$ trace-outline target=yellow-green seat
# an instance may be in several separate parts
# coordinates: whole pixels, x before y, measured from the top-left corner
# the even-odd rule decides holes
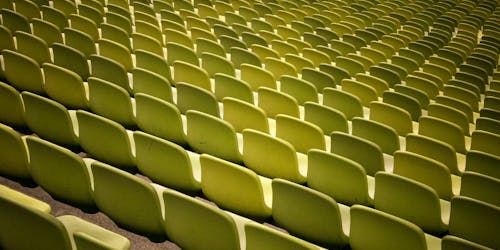
[[[271,179],[259,176],[251,170],[238,165],[204,153],[200,158],[201,169],[203,178],[201,184],[202,190],[206,197],[217,204],[222,208],[251,218],[266,218],[271,216],[272,202],[272,198]]]
[[[292,234],[325,247],[343,247],[347,245],[349,241],[347,229],[349,224],[349,207],[337,203],[333,198],[314,190],[286,180],[280,179],[275,179],[272,181],[273,193],[273,208],[272,215],[276,224],[284,228]]]
[[[32,178],[29,169],[29,162],[27,149],[25,143],[25,137],[21,137],[14,129],[4,124],[0,124],[0,144],[2,149],[3,149],[0,153],[0,174],[3,176],[24,182],[30,182]]]

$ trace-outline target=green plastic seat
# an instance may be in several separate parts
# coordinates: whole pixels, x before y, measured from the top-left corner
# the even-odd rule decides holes
[[[206,70],[209,75],[213,77],[214,74],[218,73],[227,74],[225,75],[235,76],[235,70],[232,62],[231,62],[224,57],[219,56],[208,52],[205,52],[200,55],[201,61],[201,66]]]
[[[44,63],[42,67],[44,75],[44,87],[46,92],[49,97],[70,109],[89,109],[89,104],[87,99],[88,93],[87,86],[79,75],[72,71],[51,63]],[[70,88],[72,92],[65,91]]]
[[[207,71],[204,69],[186,62],[180,61],[175,61],[173,64],[173,79],[176,84],[181,82],[189,84],[209,91],[211,90],[210,77]]]
[[[201,172],[199,160],[199,155],[186,150],[174,143],[140,131],[134,131],[134,139],[136,147],[136,159],[138,170],[156,183],[174,189],[189,193],[195,193],[201,190]]]
[[[83,159],[74,153],[63,147],[39,138],[32,136],[26,137],[26,142],[30,158],[30,170],[34,181],[55,198],[84,209],[95,209],[95,204],[93,198],[91,183],[91,178],[89,174],[91,159],[87,158]]]
[[[130,50],[126,47],[118,43],[111,40],[101,38],[96,42],[99,46],[99,55],[106,57],[115,61],[119,63],[124,67],[126,71],[131,71],[133,67],[133,64]]]
[[[247,49],[243,49],[238,47],[232,47],[229,51],[231,61],[235,68],[240,68],[241,70],[241,65],[244,64],[254,65],[255,66],[260,67],[262,64],[258,54],[254,51],[253,52]],[[257,46],[259,45],[253,45],[253,47]],[[225,57],[225,52],[224,55]]]
[[[148,36],[141,33],[132,32],[131,36],[133,45],[133,50],[142,50],[147,51],[156,55],[163,57],[164,55],[162,44],[156,40]],[[186,50],[190,55],[192,55],[192,51]]]
[[[343,113],[348,120],[352,120],[353,117],[363,117],[363,107],[359,98],[352,94],[333,88],[328,87],[323,90],[323,105],[333,108]]]
[[[132,147],[130,132],[125,130],[125,128],[119,124],[113,121],[86,111],[78,110],[76,113],[79,129],[79,136],[80,146],[88,153],[97,159],[108,163],[120,168],[131,171],[135,169],[135,157],[132,153],[136,151]]]
[[[360,137],[368,140],[373,142],[379,146],[383,153],[392,155],[395,151],[400,149],[400,144],[399,137],[397,133],[393,128],[386,125],[385,124],[370,120],[366,120],[361,118],[353,118],[352,123],[352,135]]]
[[[288,76],[283,76],[279,79],[281,84],[280,89],[281,92],[286,93],[294,97],[298,102],[301,105],[308,101],[314,102],[318,103],[318,96],[316,88],[313,84],[308,81],[296,77]]]
[[[0,153],[2,157],[0,159],[0,174],[3,176],[24,182],[29,183],[32,179],[31,174],[29,170],[29,162],[27,149],[25,143],[25,137],[21,137],[14,129],[4,124],[0,124],[0,144],[3,150]]]
[[[273,208],[272,212],[273,218],[276,224],[284,228],[292,234],[326,247],[342,247],[347,245],[349,241],[346,230],[349,223],[349,207],[338,203],[332,198],[319,192],[292,182],[280,179],[275,179],[272,181],[273,195]]]
[[[452,146],[444,142],[437,140],[433,138],[421,135],[413,134],[408,134],[406,138],[406,150],[433,159],[442,163],[447,166],[451,173],[459,176],[463,174],[465,167],[465,158],[456,154],[456,152]]]
[[[370,106],[370,102],[377,101],[378,99],[377,93],[375,88],[369,85],[355,80],[348,79],[344,79],[341,81],[342,91],[353,95],[359,98],[360,101],[363,106]]]
[[[128,92],[124,89],[108,81],[94,77],[88,77],[89,101],[89,106],[93,113],[112,120],[121,124],[126,127],[136,127],[134,108],[134,103],[131,99]],[[117,105],[121,108],[117,109],[115,105]]]
[[[433,189],[426,185],[405,177],[390,173],[385,173],[381,172],[376,174],[375,179],[375,191],[374,206],[377,210],[391,214],[414,223],[428,233],[439,236],[447,231],[450,211],[450,203],[440,199],[437,193]],[[414,205],[406,206],[410,201]]]
[[[304,250],[321,249],[320,247],[312,244],[301,239],[282,232],[264,225],[253,222],[247,222],[245,225],[245,233],[246,249],[251,250],[255,250],[260,249],[260,250],[283,249],[291,249]]]
[[[53,52],[54,64],[61,67],[72,71],[81,77],[82,80],[86,80],[90,75],[89,66],[86,57],[83,53],[76,49],[72,47],[59,43],[54,43],[51,47]]]
[[[381,102],[372,102],[370,105],[370,119],[384,124],[389,126],[393,128],[397,131],[400,136],[404,136],[409,133],[413,132],[413,125],[411,115],[405,110],[396,106],[387,103]]]
[[[500,135],[485,131],[484,131],[477,130],[472,133],[471,145],[470,150],[475,150],[480,151],[497,156],[500,156],[500,152],[498,146],[500,142]]]
[[[236,133],[231,124],[217,117],[194,110],[190,110],[186,112],[187,126],[186,140],[192,149],[200,153],[206,153],[230,161],[238,163],[242,161],[242,157],[239,149],[240,147],[240,143],[237,138]]]
[[[69,215],[60,216],[56,218],[49,214],[27,205],[21,201],[0,195],[0,206],[3,212],[1,216],[2,221],[7,227],[3,227],[0,231],[0,237],[3,247],[11,249],[28,249],[33,247],[51,249],[87,249],[82,241],[77,240],[80,235],[90,240],[101,248],[90,248],[93,249],[120,249],[125,250],[130,248],[130,244],[129,240],[122,236],[75,216]],[[19,228],[23,230],[2,230],[6,228]]]
[[[23,31],[29,33],[31,32],[31,27],[30,27],[28,18],[12,9],[4,9],[2,8],[1,12],[0,10],[0,14],[2,17],[2,25],[6,27],[13,33],[17,31]]]
[[[266,218],[271,216],[272,198],[271,180],[264,177],[259,176],[251,170],[210,155],[202,154],[200,158],[202,174],[203,178],[201,183],[203,192],[207,198],[219,205],[220,207],[251,218]],[[246,197],[242,201],[240,197]]]
[[[450,235],[447,235],[442,238],[442,244],[441,249],[446,250],[453,250],[451,249],[458,250],[484,250],[491,249],[484,246],[471,241],[465,240],[465,239]]]
[[[243,161],[246,166],[254,171],[258,174],[270,178],[281,178],[300,183],[305,182],[307,169],[305,155],[296,152],[293,146],[285,140],[271,136],[271,135],[258,131],[250,129],[245,129],[243,132]],[[270,149],[271,150],[276,153],[273,154],[266,154]]]
[[[128,77],[127,72],[123,65],[109,58],[98,55],[91,55],[90,58],[92,71],[91,76],[111,83],[121,88],[130,94],[132,94],[132,87],[129,81]]]
[[[260,87],[268,87],[276,90],[276,81],[274,76],[271,72],[267,70],[253,65],[247,64],[241,64],[240,67],[241,74],[240,79],[248,83],[253,91],[256,91]]]
[[[476,130],[482,130],[497,134],[500,134],[500,121],[491,118],[485,117],[480,117],[476,119]]]
[[[327,195],[339,202],[347,205],[360,204],[369,206],[373,206],[374,182],[374,178],[367,175],[365,169],[358,163],[354,161],[336,154],[330,153],[324,151],[313,149],[308,152],[308,166],[307,185],[311,188]]]
[[[454,195],[458,195],[459,190],[460,178],[450,174],[450,170],[442,163],[427,157],[410,152],[399,151],[394,153],[394,173],[399,175],[404,176],[427,185],[437,192],[440,198],[446,200],[450,200]]]
[[[218,117],[220,116],[219,106],[215,96],[212,92],[207,91],[207,90],[191,84],[180,82],[176,84],[177,94],[177,106],[181,113],[185,113],[189,110],[195,110],[200,111],[207,114]]]
[[[169,239],[181,247],[189,249],[240,249],[240,234],[237,227],[245,222],[238,223],[234,216],[206,202],[172,190],[167,189],[163,192],[163,196],[165,211],[165,221],[163,226]]]
[[[224,111],[223,118],[224,120],[229,122],[233,126],[236,131],[241,133],[244,129],[249,128],[260,131],[265,132],[269,132],[269,123],[267,119],[266,115],[264,111],[258,107],[250,103],[245,102],[241,100],[229,97],[225,97],[222,101]]]
[[[96,204],[100,211],[104,213],[115,222],[119,226],[147,237],[156,241],[165,239],[164,220],[161,209],[160,198],[160,192],[165,189],[153,185],[138,177],[112,166],[97,161],[91,162],[91,167],[94,183],[94,199]]]
[[[276,137],[283,139],[291,143],[297,151],[306,154],[309,150],[314,148],[324,150],[326,149],[325,141],[322,130],[314,124],[301,120],[297,118],[285,115],[278,115],[275,117],[276,121]]]
[[[20,93],[12,86],[0,81],[0,122],[6,125],[11,126],[17,128],[22,128],[26,126],[24,116],[24,109],[23,104]]]
[[[189,36],[183,32],[167,28],[163,30],[163,33],[165,37],[165,41],[167,45],[167,53],[171,50],[178,50],[176,51],[182,54],[182,52],[188,51],[187,49],[193,50],[194,46],[193,47],[193,42]],[[172,44],[179,45],[175,47],[172,46],[170,50],[168,45],[169,43]],[[192,53],[190,53],[190,56],[189,60],[192,60]],[[178,55],[181,57],[175,57],[181,59],[182,59],[182,56]],[[181,47],[178,46],[183,46]]]
[[[449,234],[455,236],[492,248],[498,248],[499,245],[495,238],[496,232],[491,228],[495,228],[500,218],[500,209],[496,206],[467,197],[458,196],[451,199],[451,210],[449,228]]]
[[[233,76],[221,73],[216,73],[214,76],[214,93],[219,101],[225,98],[225,97],[229,97],[241,100],[253,104],[254,100],[253,92],[250,88],[249,84]]]
[[[472,198],[497,206],[500,204],[498,193],[500,182],[498,179],[487,175],[475,172],[466,171],[462,176],[461,183],[460,195],[463,196]]]
[[[173,104],[152,96],[145,94],[139,93],[135,95],[136,107],[136,121],[139,128],[143,131],[150,134],[175,143],[181,145],[187,145],[183,129],[183,123],[179,109]]]
[[[354,249],[399,249],[402,247],[406,249],[438,249],[441,243],[439,238],[427,235],[416,225],[403,219],[375,209],[360,205],[354,205],[351,209],[350,245]]]
[[[303,68],[301,72],[301,78],[313,84],[316,88],[317,92],[322,93],[324,88],[329,87],[334,87],[335,85],[335,81],[332,76],[326,73],[320,71],[314,68]]]
[[[132,71],[133,91],[135,96],[137,93],[142,93],[153,96],[168,102],[173,103],[173,98],[172,89],[168,80],[163,76],[148,70],[140,68],[134,68]]]
[[[17,89],[29,91],[38,94],[44,94],[45,92],[43,84],[43,80],[41,68],[35,60],[17,52],[5,49],[2,52],[4,67],[4,74],[6,79],[11,85]]]
[[[465,136],[464,132],[459,126],[447,121],[437,118],[429,116],[422,116],[419,120],[419,128],[418,133],[421,135],[427,136],[441,141],[447,143],[455,149],[459,153],[466,153]],[[447,133],[442,133],[442,131],[447,131]]]
[[[78,134],[78,128],[75,115],[75,111],[68,111],[64,106],[57,102],[47,98],[28,92],[22,92],[22,97],[25,108],[25,112],[24,115],[27,126],[40,137],[53,142],[57,144],[75,148],[79,145]]]
[[[195,66],[199,66],[199,60],[195,52],[192,48],[188,47],[183,44],[178,43],[174,42],[167,42],[166,46],[167,54],[167,61],[169,64],[173,64],[178,61],[180,61],[191,64]]]
[[[374,176],[376,172],[385,170],[384,164],[384,160],[383,156],[382,151],[378,145],[368,140],[364,139],[360,137],[341,132],[333,132],[331,135],[331,152],[338,155],[345,157],[358,163],[362,165],[368,175]]]
[[[20,53],[29,57],[34,60],[40,65],[44,63],[52,61],[48,46],[46,42],[42,39],[32,34],[21,31],[15,31],[14,34],[16,38],[17,50]]]
[[[338,110],[333,108],[316,103],[312,102],[305,102],[304,105],[304,120],[313,124],[319,127],[325,135],[329,135],[335,131],[348,132],[348,125],[347,120],[344,114]]]
[[[279,92],[273,89],[265,87],[261,87],[257,90],[258,98],[258,107],[264,110],[267,116],[271,118],[275,117],[279,114],[284,114],[295,117],[299,117],[299,106],[297,100],[293,97],[283,92]]]

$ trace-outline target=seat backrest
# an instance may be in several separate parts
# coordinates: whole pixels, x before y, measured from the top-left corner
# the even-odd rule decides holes
[[[369,206],[373,205],[373,199],[369,195],[367,177],[365,169],[358,163],[354,161],[336,154],[326,152],[314,149],[308,152],[308,166],[307,183],[308,187],[328,195],[337,201],[348,205],[357,204],[361,204]],[[332,178],[337,181],[331,182]]]
[[[422,116],[419,120],[419,129],[418,133],[421,135],[427,136],[441,141],[447,143],[453,147],[457,152],[462,153],[466,153],[465,142],[465,136],[463,130],[459,126],[447,121],[438,118],[427,116]],[[447,131],[447,133],[442,133],[442,131]]]
[[[492,118],[484,117],[480,117],[476,119],[476,130],[481,130],[489,132],[496,134],[500,134],[500,121]]]
[[[264,180],[251,170],[241,166],[207,154],[203,154],[200,158],[201,168],[203,177],[201,184],[203,193],[212,201],[222,208],[248,217],[257,218],[266,218],[271,216],[271,201],[270,187],[266,191],[263,185],[270,185],[270,179]],[[269,183],[262,183],[260,181]],[[243,199],[240,197],[246,197]]]
[[[191,84],[209,91],[211,90],[210,79],[208,73],[204,69],[186,62],[182,61],[175,61],[173,64],[174,74],[173,79],[175,83],[185,82]]]
[[[279,60],[275,58],[270,57],[264,59],[264,68],[272,73],[275,79],[279,79],[281,76],[286,75],[293,76],[297,76],[297,71],[295,67],[291,64],[287,62]]]
[[[161,75],[171,83],[172,82],[172,78],[169,66],[164,58],[154,53],[145,50],[137,49],[134,52],[136,56],[136,67],[145,69]]]
[[[30,169],[32,176],[36,183],[49,193],[52,197],[85,209],[95,209],[95,204],[93,198],[90,175],[88,167],[83,159],[69,150],[65,148],[55,144],[33,136],[27,136],[26,141],[30,159]],[[66,184],[71,182],[71,186]]]
[[[306,154],[309,150],[314,148],[324,150],[326,149],[325,140],[323,135],[323,131],[317,126],[311,123],[301,120],[297,118],[286,115],[277,115],[275,119],[276,119],[276,136],[289,142],[294,146],[297,151]]]
[[[67,250],[72,249],[71,243],[63,224],[50,214],[27,206],[19,201],[14,200],[0,194],[0,208],[2,212],[0,215],[0,219],[3,225],[0,229],[0,239],[3,248],[10,249],[30,249],[34,248],[53,249],[62,249]],[[12,230],[15,228],[19,230]]]
[[[94,113],[112,120],[121,124],[126,127],[135,127],[135,118],[133,103],[127,91],[121,87],[116,85],[111,82],[95,77],[88,77],[89,95],[89,104],[90,108]],[[117,106],[121,107],[118,109],[115,107]]]
[[[6,49],[2,51],[4,67],[4,71],[5,77],[10,84],[17,89],[29,91],[38,94],[45,94],[43,82],[42,72],[38,63],[33,59],[20,53]]]
[[[97,159],[127,170],[134,170],[135,168],[134,150],[130,139],[128,133],[123,126],[109,119],[81,110],[76,111],[79,128],[79,138],[81,147],[88,153]]]
[[[342,87],[342,91],[357,96],[361,102],[362,105],[368,107],[372,101],[377,101],[378,99],[377,93],[375,88],[369,85],[355,80],[347,79],[343,79],[341,82]]]
[[[296,77],[288,76],[284,76],[279,79],[281,84],[280,87],[280,91],[288,94],[294,97],[298,102],[301,105],[308,101],[314,102],[318,103],[318,94],[316,88],[313,84],[306,80],[301,79]]]
[[[218,208],[206,202],[188,196],[173,190],[167,189],[163,194],[164,205],[165,209],[165,220],[164,227],[169,239],[170,239],[178,245],[187,249],[200,249],[204,248],[219,249],[240,249],[240,242],[237,227],[235,221],[229,214]]]
[[[367,140],[360,137],[341,132],[333,132],[331,135],[331,152],[347,158],[352,160],[362,165],[368,175],[374,176],[376,172],[380,171],[384,171],[384,161],[381,149],[378,145],[372,142]]]
[[[261,250],[284,249],[308,250],[315,249],[320,249],[320,247],[314,245],[301,239],[282,232],[267,226],[263,225],[253,222],[249,222],[245,224],[245,228],[246,250]]]
[[[442,163],[448,167],[451,173],[457,175],[461,175],[463,171],[458,168],[457,158],[456,153],[453,147],[448,144],[438,140],[426,136],[415,134],[409,134],[406,138],[406,150],[433,159]]]
[[[447,230],[447,224],[443,223],[440,200],[437,193],[433,189],[426,185],[405,177],[390,173],[380,172],[375,175],[375,191],[374,204],[376,209],[396,216],[414,223],[426,232],[439,235]],[[414,205],[408,206],[409,203]]]
[[[327,87],[335,87],[335,81],[332,76],[328,75],[330,74],[325,73],[313,68],[303,68],[301,72],[301,78],[313,84],[316,88],[316,89],[319,93],[323,93],[323,89]]]
[[[442,244],[441,249],[444,250],[486,250],[491,249],[487,247],[465,239],[450,235],[447,235],[442,238]]]
[[[406,249],[427,249],[424,232],[419,227],[412,223],[400,218],[375,209],[359,205],[355,205],[351,207],[350,242],[352,249],[399,249],[402,247]]]
[[[124,171],[109,165],[94,160],[91,165],[94,182],[94,199],[99,210],[106,214],[117,224],[127,229],[138,233],[153,239],[164,239],[165,237],[161,207],[159,198],[157,192],[152,185],[142,179]]]
[[[214,116],[219,117],[219,108],[218,103],[214,94],[207,90],[191,84],[185,83],[176,83],[177,93],[177,106],[182,113],[185,113],[189,110],[195,110],[203,112]]]
[[[427,108],[429,116],[436,117],[450,122],[460,127],[466,136],[470,136],[469,125],[467,115],[463,112],[457,109],[443,104],[437,103],[432,103]]]
[[[78,75],[84,80],[88,78],[90,74],[89,72],[89,68],[86,57],[83,53],[78,50],[74,48],[61,43],[55,43],[51,45],[52,50],[54,59],[54,64],[72,71]]]
[[[263,109],[268,117],[273,118],[280,114],[284,114],[295,117],[299,117],[299,106],[297,100],[293,97],[287,94],[270,88],[265,87],[261,87],[257,90],[258,96],[258,107]]]
[[[397,133],[393,128],[386,125],[385,124],[370,120],[366,120],[361,118],[355,117],[352,121],[352,135],[360,137],[368,140],[373,142],[379,146],[383,153],[391,154],[392,155],[395,151],[400,149],[400,144],[399,137]]]
[[[413,131],[413,127],[412,120],[411,116],[409,112],[401,108],[394,105],[382,102],[372,102],[370,105],[370,120],[373,120],[382,123],[391,127],[401,136],[405,136]]]
[[[500,180],[494,177],[479,173],[467,171],[462,175],[461,184],[460,195],[476,199],[496,206],[500,206],[500,192],[499,194],[500,186]]]
[[[241,156],[235,130],[229,122],[225,121],[220,118],[194,110],[188,110],[186,113],[187,127],[186,140],[192,149],[200,153],[207,153],[226,160],[234,162],[241,162]]]
[[[254,104],[254,97],[251,89],[250,88],[249,84],[233,76],[221,73],[216,73],[214,76],[214,93],[218,100],[222,100],[223,98],[228,97],[234,98],[250,103]]]
[[[456,196],[451,201],[451,210],[449,228],[449,234],[495,249],[500,247],[500,243],[496,240],[497,234],[496,230],[491,230],[492,228],[496,228],[500,221],[500,208],[496,206],[470,198],[461,196]]]
[[[333,88],[328,88],[323,89],[323,105],[333,108],[343,113],[348,120],[352,120],[353,117],[363,117],[363,108],[360,99],[356,96],[352,94]]]
[[[284,140],[259,131],[249,129],[245,129],[243,132],[243,159],[245,166],[253,170],[258,174],[271,178],[281,178],[301,183],[305,181],[305,173],[299,167],[299,163],[296,152],[291,144]],[[273,154],[269,154],[270,150],[272,150]]]
[[[31,175],[29,171],[29,162],[27,149],[24,140],[15,130],[8,126],[0,123],[0,144],[3,150],[0,153],[0,173],[4,176],[11,178],[18,179],[22,181],[31,181]]]
[[[135,68],[132,70],[133,88],[134,95],[138,93],[143,93],[163,100],[168,102],[173,103],[173,98],[172,89],[168,80],[164,76],[149,70],[141,68]]]
[[[312,102],[305,102],[304,105],[304,121],[306,121],[316,125],[322,130],[325,135],[330,135],[334,131],[348,132],[348,125],[347,120],[344,114],[338,110],[333,108],[316,103]]]
[[[471,150],[475,150],[484,152],[495,155],[500,157],[500,135],[485,131],[484,131],[477,130],[472,133],[471,144]]]
[[[126,70],[121,64],[111,59],[98,55],[91,55],[90,58],[92,71],[91,76],[107,81],[120,87],[127,91],[129,94],[133,94]]]
[[[210,53],[211,52],[205,52],[200,55],[201,60],[201,64],[202,68],[204,68],[210,76],[212,76],[217,73],[221,73],[232,76],[235,76],[235,69],[233,63],[224,57]]]
[[[249,128],[268,133],[269,129],[268,121],[266,115],[263,110],[252,104],[230,97],[227,97],[222,100],[224,111],[223,119],[231,123],[234,128],[237,132],[242,132],[245,128]]]
[[[139,171],[147,176],[153,181],[158,184],[180,190],[184,192],[193,193],[199,191],[201,187],[200,183],[201,175],[198,157],[193,157],[194,154],[190,154],[182,147],[170,141],[139,131],[134,131],[134,139],[136,147],[136,160]]]
[[[74,117],[72,118],[69,112],[64,106],[57,102],[47,98],[28,92],[23,92],[22,96],[25,107],[25,120],[28,127],[39,136],[55,143],[71,147],[75,147],[79,144],[78,139],[78,128]]]
[[[295,183],[280,179],[275,179],[272,181],[273,191],[273,218],[276,224],[284,228],[292,234],[326,247],[341,247],[348,244],[348,239],[342,229],[342,220],[339,206],[335,200],[327,195]],[[328,223],[323,222],[328,221]]]
[[[382,96],[383,96],[383,102],[399,107],[405,110],[410,114],[412,121],[418,121],[418,119],[422,114],[422,109],[420,101],[413,96],[406,94],[408,93],[403,93],[395,91],[385,91]]]
[[[0,122],[10,126],[16,127],[20,128],[26,126],[24,118],[24,109],[22,100],[21,96],[17,90],[13,87],[5,83],[0,81]]]
[[[17,31],[23,31],[29,33],[31,32],[31,28],[28,19],[23,15],[10,9],[4,9],[2,8],[1,12],[0,10],[0,14],[2,17],[2,25],[6,27],[13,33]]]
[[[253,91],[255,91],[260,87],[266,87],[276,89],[276,81],[274,75],[269,71],[260,67],[245,63],[240,65],[240,70],[241,72],[240,79],[248,83]]]
[[[44,76],[45,84],[44,88],[48,96],[70,109],[88,109],[89,105],[87,99],[87,91],[81,77],[76,73],[69,69],[50,63],[45,63],[42,65]],[[71,89],[71,92],[66,90]]]
[[[436,191],[441,199],[449,200],[452,196],[453,198],[451,177],[449,169],[443,164],[435,160],[411,152],[403,151],[398,151],[394,153],[394,173],[417,181],[427,185]]]
[[[17,51],[35,60],[39,64],[50,62],[52,61],[47,43],[42,39],[32,34],[21,31],[16,31],[14,34],[16,38]]]
[[[106,57],[115,61],[122,65],[127,71],[131,71],[133,67],[133,64],[130,50],[125,46],[119,43],[105,38],[102,38],[96,41],[99,46],[99,55]]]

